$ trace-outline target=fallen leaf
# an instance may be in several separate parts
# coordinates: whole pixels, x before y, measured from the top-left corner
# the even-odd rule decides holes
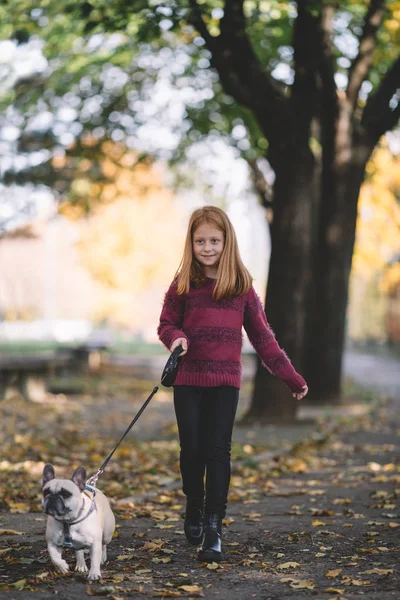
[[[334,570],[328,570],[325,574],[326,577],[330,578],[334,578],[341,574],[342,570],[343,569],[336,569]]]
[[[22,591],[24,588],[26,583],[26,579],[22,579],[12,584],[16,589]]]
[[[159,597],[164,598],[177,597],[181,597],[182,595],[179,591],[168,589],[155,589],[151,595],[151,597]]]
[[[386,569],[375,568],[361,572],[364,574],[373,574],[384,575],[393,574],[394,570],[392,569]]]
[[[25,533],[23,532],[17,531],[12,529],[0,529],[0,535],[22,535]]]
[[[181,589],[186,592],[190,594],[191,597],[200,597],[204,595],[203,592],[203,588],[197,585],[183,585],[178,587]]]
[[[315,582],[312,580],[300,580],[296,581],[296,580],[289,584],[294,589],[307,589],[311,590],[315,588]]]
[[[300,564],[296,562],[288,562],[284,563],[282,563],[276,567],[279,569],[289,569],[296,568],[300,566]]]

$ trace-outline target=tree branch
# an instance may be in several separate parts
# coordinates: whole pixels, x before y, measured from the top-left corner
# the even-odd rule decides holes
[[[366,104],[361,121],[361,126],[365,128],[372,139],[374,145],[378,142],[379,138],[386,132],[391,130],[398,122],[400,115],[400,54],[386,74],[376,92],[370,95]],[[390,106],[391,99],[395,106]]]
[[[320,16],[315,16],[310,9],[311,2],[307,0],[298,0],[298,15],[295,24],[293,38],[295,79],[292,88],[291,99],[293,110],[299,116],[296,120],[296,129],[301,140],[308,145],[312,120],[317,110],[317,77],[323,49],[320,25]]]
[[[335,150],[335,130],[339,109],[337,89],[334,76],[335,74],[335,67],[332,49],[333,20],[334,14],[334,10],[332,6],[327,5],[322,8],[320,28],[321,28],[321,38],[322,54],[319,66],[319,73],[321,80],[321,115],[322,143],[324,151],[324,163],[331,164]]]
[[[251,176],[253,183],[255,189],[259,197],[262,206],[268,209],[272,209],[272,195],[271,188],[267,182],[261,169],[256,159],[248,159],[247,162],[251,170]]]
[[[284,145],[287,141],[285,130],[289,134],[291,129],[289,123],[291,119],[286,98],[267,72],[254,52],[246,32],[245,19],[243,12],[243,0],[226,0],[223,17],[220,26],[221,32],[218,37],[211,36],[206,25],[200,8],[196,0],[189,0],[190,9],[190,20],[205,41],[212,55],[212,65],[218,72],[224,90],[253,112],[264,134],[271,144]]]
[[[358,96],[361,86],[368,73],[372,63],[373,54],[377,45],[377,32],[381,24],[385,8],[385,0],[371,0],[366,16],[362,33],[359,39],[359,51],[349,69],[348,76],[348,84],[346,92],[348,101],[354,110],[356,108]]]

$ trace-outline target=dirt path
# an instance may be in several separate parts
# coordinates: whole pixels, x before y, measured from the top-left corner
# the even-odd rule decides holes
[[[41,514],[37,486],[44,460],[50,457],[61,468],[86,457],[89,465],[96,464],[111,441],[107,436],[110,428],[118,429],[141,399],[122,398],[120,390],[109,388],[81,399],[28,408],[17,402],[2,408],[2,419],[6,440],[0,473],[8,480],[2,486],[0,529],[20,531],[0,534],[0,597],[10,599],[52,598],[79,599],[90,595],[114,598],[203,597],[212,600],[331,598],[397,599],[400,582],[398,564],[400,517],[397,495],[400,484],[400,408],[396,400],[377,408],[373,413],[339,418],[328,423],[330,435],[323,426],[316,435],[295,442],[291,452],[274,459],[255,460],[257,455],[277,447],[280,435],[270,429],[264,433],[265,444],[257,443],[251,430],[242,431],[234,447],[234,463],[228,516],[224,528],[225,561],[218,567],[201,565],[196,558],[196,550],[186,544],[182,529],[183,496],[179,490],[176,435],[170,416],[169,395],[159,400],[165,419],[158,439],[150,441],[131,439],[102,483],[102,488],[112,500],[118,523],[118,536],[112,541],[101,584],[88,585],[84,577],[72,573],[65,576],[54,575],[44,542],[45,517]],[[93,441],[80,434],[89,414],[93,417],[87,427],[103,432]],[[68,561],[73,569],[75,558],[67,550]],[[154,414],[149,412],[149,426]]]

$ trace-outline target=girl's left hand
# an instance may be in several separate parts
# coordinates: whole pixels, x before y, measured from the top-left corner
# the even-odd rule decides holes
[[[305,397],[308,392],[308,387],[306,384],[302,389],[302,391],[300,392],[294,392],[292,396],[298,400],[300,400],[304,397]]]

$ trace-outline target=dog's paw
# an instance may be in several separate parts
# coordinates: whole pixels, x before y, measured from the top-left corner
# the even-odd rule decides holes
[[[64,560],[61,560],[61,561],[54,565],[56,569],[59,573],[65,574],[69,572],[69,567],[68,563]]]
[[[91,569],[88,576],[88,580],[91,581],[95,581],[101,579],[101,574],[100,570]]]
[[[85,563],[81,564],[77,564],[75,568],[75,572],[80,572],[84,573],[88,572],[88,568]]]

